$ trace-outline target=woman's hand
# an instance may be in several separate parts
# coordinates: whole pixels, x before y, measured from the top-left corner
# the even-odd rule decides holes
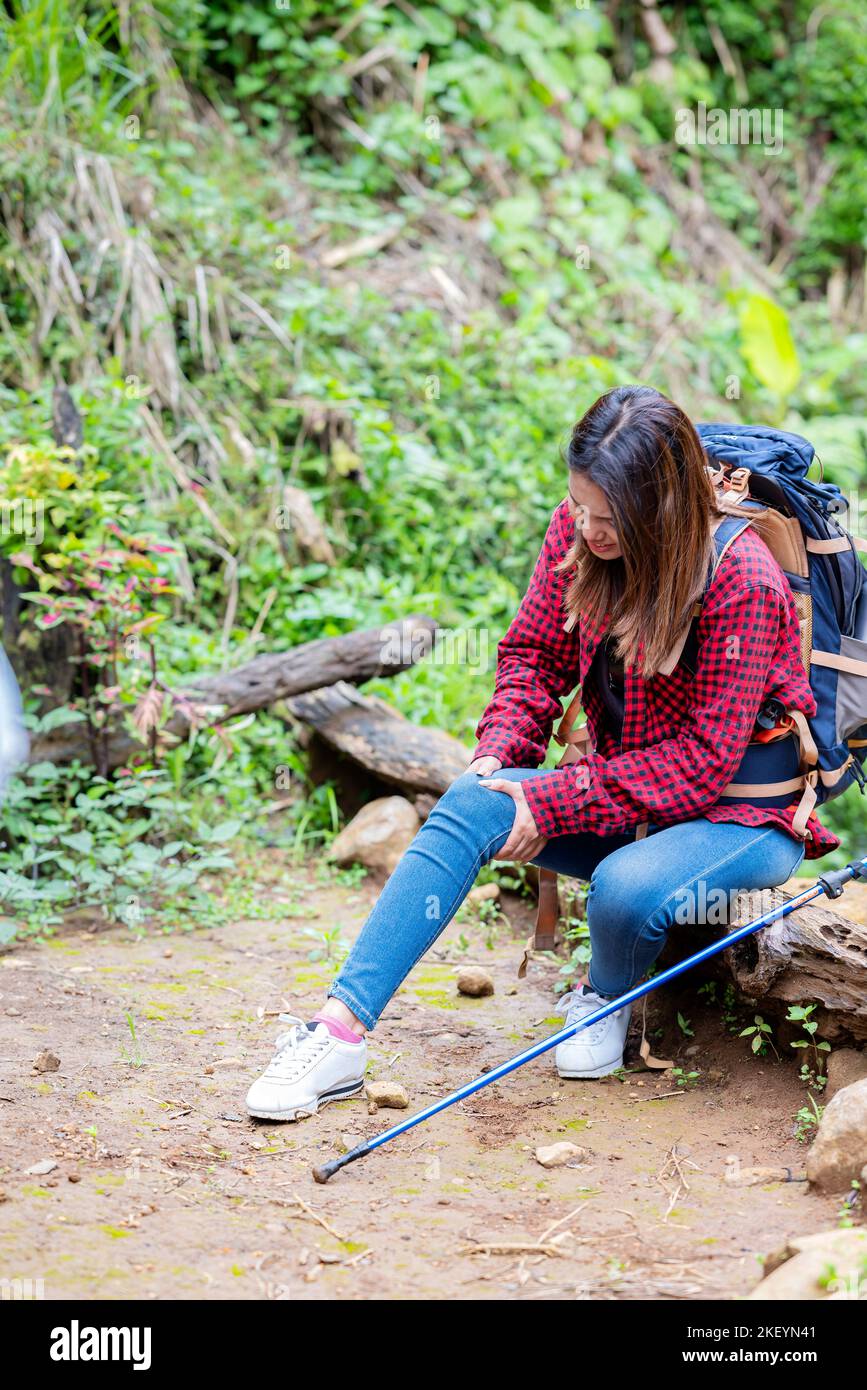
[[[499,759],[492,755],[488,755],[476,759],[469,764],[467,771],[474,772],[481,776],[487,777],[493,772],[500,769],[502,765]]]
[[[508,839],[497,853],[491,858],[516,862],[529,862],[539,854],[546,844],[548,838],[540,835],[526,800],[521,783],[505,779],[488,778],[479,784],[490,790],[504,792],[511,796],[515,803],[515,818]]]

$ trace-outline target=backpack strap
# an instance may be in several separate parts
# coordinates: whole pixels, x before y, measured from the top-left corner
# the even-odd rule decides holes
[[[697,623],[702,611],[703,602],[713,581],[722,558],[735,539],[749,527],[755,518],[726,515],[716,523],[713,529],[713,536],[716,554],[709,569],[704,591],[699,599],[694,603],[691,622],[682,640],[669,654],[660,670],[661,674],[671,674],[678,662],[682,663],[695,675],[697,652]]]

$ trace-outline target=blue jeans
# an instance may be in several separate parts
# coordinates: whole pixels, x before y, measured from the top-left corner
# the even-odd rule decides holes
[[[586,911],[592,955],[588,976],[592,989],[614,998],[639,982],[662,949],[669,928],[677,922],[725,923],[732,893],[771,887],[793,875],[804,855],[804,845],[778,827],[713,822],[701,817],[662,829],[651,822],[644,840],[635,841],[634,833],[605,836],[584,832],[552,837],[532,863],[589,882]],[[483,788],[475,771],[459,776],[440,798],[386,882],[353,947],[328,992],[341,1001],[370,1029],[403,980],[443,931],[469,892],[480,870],[506,842],[514,820],[514,801],[507,793]],[[547,775],[535,769],[505,767],[494,775],[513,780]]]

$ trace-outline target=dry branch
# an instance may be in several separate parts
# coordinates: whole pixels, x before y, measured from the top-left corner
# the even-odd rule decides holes
[[[284,652],[263,654],[234,669],[200,677],[184,688],[164,729],[179,738],[188,734],[194,718],[205,723],[221,722],[241,714],[266,708],[279,700],[347,680],[362,682],[375,677],[393,675],[408,668],[432,649],[437,623],[427,616],[413,615],[398,623],[310,642]],[[33,742],[30,761],[68,762],[75,758],[87,758],[85,724],[73,723],[61,726]],[[119,726],[108,735],[108,767],[119,767],[143,747]]]

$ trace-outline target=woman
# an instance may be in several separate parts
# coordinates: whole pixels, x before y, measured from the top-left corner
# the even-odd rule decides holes
[[[715,554],[712,530],[722,513],[699,438],[685,413],[654,389],[627,385],[604,394],[574,427],[568,450],[568,495],[555,509],[527,592],[498,650],[495,692],[476,729],[478,742],[467,771],[447,788],[395,868],[318,1013],[281,1034],[273,1060],[246,1097],[251,1115],[291,1120],[362,1089],[368,1050],[364,1039],[405,977],[450,921],[485,863],[494,860],[529,862],[589,881],[586,909],[592,955],[588,972],[559,1004],[569,1025],[638,984],[662,948],[669,928],[695,901],[719,903],[722,894],[779,885],[795,872],[803,857],[816,858],[840,843],[811,815],[800,830],[795,805],[757,805],[720,798],[752,739],[757,717],[769,696],[811,717],[817,708],[800,659],[798,618],[785,577],[765,543],[749,527],[725,549],[703,599],[692,666],[681,656],[694,602],[704,591]],[[556,1047],[555,1064],[562,1078],[602,1077],[621,1065],[630,1009],[626,1006]],[[580,683],[593,749],[571,765],[539,772],[562,698]]]

